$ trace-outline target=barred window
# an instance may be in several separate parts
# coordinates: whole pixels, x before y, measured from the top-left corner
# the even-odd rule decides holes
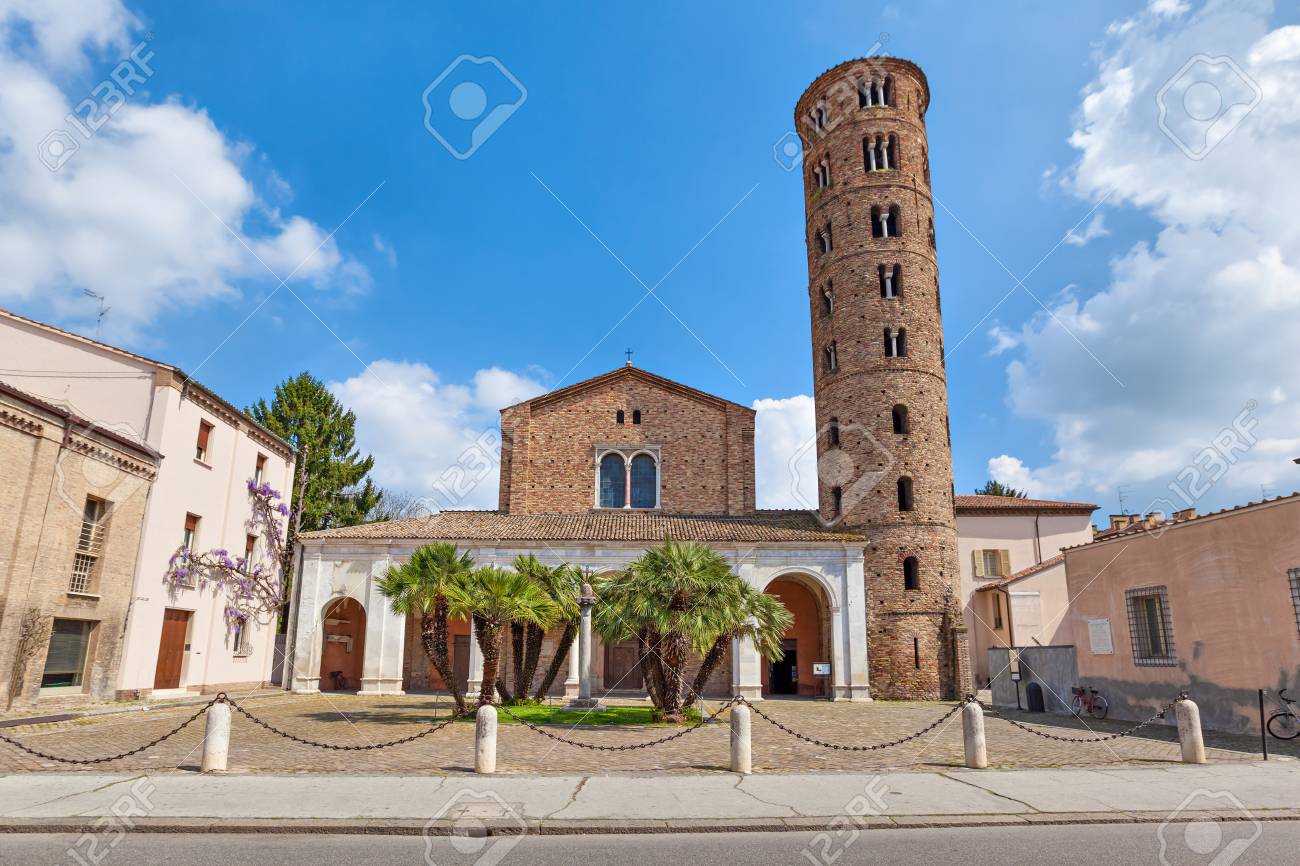
[[[1288,573],[1291,595],[1298,631],[1300,631],[1300,568],[1292,568]]]
[[[1127,610],[1134,662],[1140,666],[1173,666],[1177,664],[1175,653],[1172,621],[1166,586],[1135,588],[1126,592]]]
[[[68,591],[75,594],[89,594],[94,592],[98,561],[103,549],[107,520],[107,503],[89,496],[83,508],[83,519],[74,555],[74,559]]]

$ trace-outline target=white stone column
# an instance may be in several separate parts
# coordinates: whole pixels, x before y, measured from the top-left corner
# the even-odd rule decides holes
[[[389,602],[379,590],[378,580],[388,568],[390,561],[388,555],[375,558],[371,564],[369,577],[365,587],[366,632],[360,693],[366,694],[402,695],[406,616],[393,612]]]
[[[846,560],[844,576],[841,586],[842,599],[839,611],[832,615],[832,632],[840,631],[834,642],[836,673],[835,699],[861,701],[870,701],[867,619],[867,600],[864,581],[864,566],[861,549],[846,548]]]
[[[567,674],[564,686],[564,695],[567,701],[577,697],[579,693],[579,636],[576,631],[569,649],[567,660]]]
[[[320,556],[304,557],[300,579],[301,584],[298,596],[298,604],[294,614],[296,619],[295,644],[289,651],[293,653],[292,676],[290,687],[294,693],[318,693],[322,646],[322,630],[321,611],[323,603],[321,587],[328,579],[332,566],[321,562]]]
[[[733,639],[732,651],[733,659],[733,674],[732,691],[733,695],[740,695],[751,701],[763,701],[761,676],[763,660],[752,639],[745,637]]]
[[[481,690],[483,675],[483,660],[477,638],[476,623],[471,616],[470,623],[469,656],[467,686],[467,695],[477,696]]]

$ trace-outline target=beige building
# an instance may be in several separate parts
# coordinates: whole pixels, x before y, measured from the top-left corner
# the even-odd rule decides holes
[[[153,449],[98,427],[84,418],[0,382],[0,486],[6,493],[0,500],[0,708],[67,705],[90,700],[112,699],[116,694],[123,644],[146,509],[161,458]]]
[[[1223,731],[1258,732],[1258,689],[1289,689],[1300,696],[1300,493],[1199,516],[1182,511],[1178,520],[1147,519],[1065,552],[1071,623],[1076,642],[1078,681],[1096,688],[1109,700],[1115,718],[1144,719],[1184,688],[1199,705],[1205,726]]]
[[[1091,515],[1097,506],[1090,503],[975,495],[956,496],[956,508],[961,579],[960,584],[966,625],[969,630],[974,687],[983,688],[990,682],[990,647],[1069,645],[1074,639],[1067,611],[1069,602],[1064,563],[1059,554],[1064,548],[1087,543],[1092,539]]]
[[[265,557],[265,541],[249,534],[252,503],[246,484],[252,477],[269,483],[289,500],[293,472],[292,447],[176,367],[0,310],[0,378],[90,421],[93,428],[146,446],[163,456],[146,510],[117,690],[123,696],[161,695],[255,686],[270,680],[274,660],[275,622],[253,622],[243,629],[232,628],[224,619],[225,595],[213,588],[170,588],[163,582],[169,560],[183,543],[196,550],[223,549]]]

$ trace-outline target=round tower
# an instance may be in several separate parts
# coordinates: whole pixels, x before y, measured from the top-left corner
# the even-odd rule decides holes
[[[965,690],[969,677],[965,635],[957,593],[959,581],[945,369],[925,118],[930,95],[925,75],[914,63],[896,58],[869,58],[842,63],[819,76],[798,100],[794,121],[804,144],[804,175],[815,402],[818,427],[819,506],[823,520],[864,532],[870,678],[873,695],[896,699],[947,699]]]

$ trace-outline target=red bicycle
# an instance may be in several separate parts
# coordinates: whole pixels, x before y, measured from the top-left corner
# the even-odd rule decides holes
[[[1080,716],[1085,712],[1097,719],[1105,719],[1108,713],[1109,705],[1105,698],[1094,688],[1077,686],[1072,688],[1073,698],[1071,704],[1071,710],[1076,716]]]

